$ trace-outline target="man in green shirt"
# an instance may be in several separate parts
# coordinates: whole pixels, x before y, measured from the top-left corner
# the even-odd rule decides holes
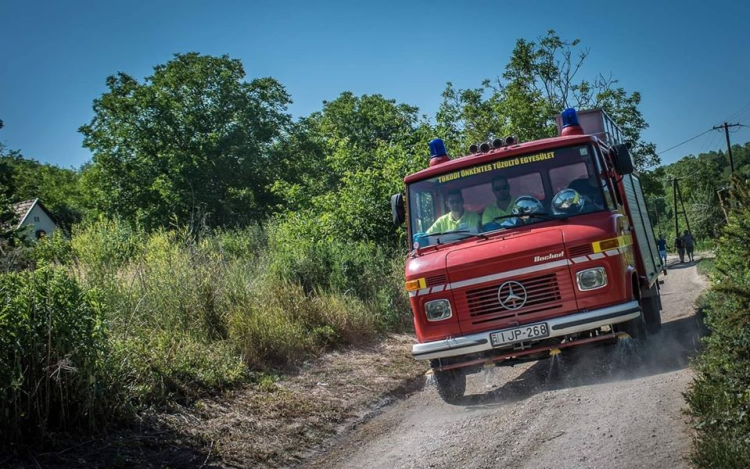
[[[492,223],[502,223],[503,220],[496,220],[496,218],[501,216],[510,215],[515,201],[510,194],[510,187],[506,176],[499,176],[492,180],[492,190],[496,198],[496,202],[487,206],[484,211],[482,217],[482,226],[486,226]]]
[[[451,190],[447,196],[447,205],[450,211],[446,214],[438,218],[427,230],[427,234],[440,233],[463,230],[477,232],[480,226],[480,218],[478,214],[474,212],[464,210],[464,202],[462,194],[459,190]]]

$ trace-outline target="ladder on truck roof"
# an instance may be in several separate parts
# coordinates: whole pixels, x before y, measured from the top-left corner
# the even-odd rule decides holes
[[[609,117],[603,109],[592,109],[590,110],[576,111],[578,118],[579,124],[583,130],[584,134],[595,136],[612,147],[616,145],[625,143],[624,138],[624,134],[617,124]],[[562,131],[562,117],[558,113],[556,120],[559,136]]]

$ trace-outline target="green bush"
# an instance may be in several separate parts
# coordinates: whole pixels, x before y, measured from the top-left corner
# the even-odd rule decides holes
[[[30,251],[30,258],[34,261],[36,265],[54,264],[65,265],[69,265],[72,260],[72,249],[70,241],[62,232],[58,230],[52,236],[42,238],[36,241]]]
[[[230,335],[237,344],[249,366],[254,369],[293,365],[308,356],[314,355],[323,350],[345,344],[355,344],[369,341],[378,332],[377,319],[358,297],[346,297],[340,294],[323,292],[313,295],[307,294],[300,285],[279,280],[275,281],[269,278],[259,288],[254,297],[243,303],[235,304],[230,313]]]
[[[712,258],[703,258],[698,261],[697,268],[698,273],[704,276],[711,278],[715,271],[715,260]]]
[[[711,290],[702,300],[706,315],[706,321],[711,333],[705,340],[706,349],[694,364],[697,376],[686,397],[695,418],[698,435],[694,458],[698,467],[709,468],[750,468],[750,317],[748,313],[750,309],[750,184],[737,185],[735,192],[736,203],[720,238],[712,276],[713,285]]]
[[[696,240],[695,250],[699,252],[715,252],[717,245],[715,239],[709,238],[704,238]]]
[[[92,427],[102,410],[98,397],[101,390],[99,376],[102,355],[106,345],[100,306],[94,291],[85,292],[64,270],[47,266],[36,270],[0,275],[0,416],[0,443],[28,442],[43,438],[48,432],[81,426]]]
[[[105,361],[106,379],[113,394],[107,397],[108,408],[122,415],[127,415],[135,409],[145,406],[179,403],[185,404],[206,393],[221,391],[244,380],[247,376],[245,366],[235,349],[234,344],[227,341],[201,342],[190,336],[181,333],[140,331],[140,333],[111,338],[110,352]]]
[[[78,274],[88,287],[96,288],[108,310],[115,360],[111,369],[121,369],[119,363],[130,362],[134,371],[123,375],[126,391],[121,402],[162,403],[191,396],[222,381],[213,371],[229,369],[225,384],[242,380],[235,366],[243,361],[253,370],[286,367],[330,348],[371,340],[377,333],[407,327],[411,324],[407,298],[403,290],[403,263],[372,243],[358,242],[347,243],[315,236],[314,219],[292,216],[284,222],[273,222],[269,227],[253,226],[242,229],[195,233],[184,230],[158,230],[148,235],[116,222],[99,221],[77,229],[72,242]],[[192,372],[188,378],[184,367],[169,365],[182,343],[217,349],[213,361],[191,360]],[[133,236],[140,244],[132,243],[128,236]],[[186,355],[194,348],[186,344]],[[113,238],[115,246],[106,246]],[[147,344],[144,349],[134,345]]]
[[[76,260],[88,268],[88,274],[100,276],[111,273],[132,259],[139,253],[145,237],[145,233],[118,219],[107,219],[101,218],[74,227],[72,231],[71,245],[73,254]]]
[[[241,260],[249,262],[260,257],[267,247],[267,233],[264,227],[259,224],[254,224],[244,228],[231,230],[223,229],[217,229],[210,239],[215,246],[226,258],[231,259]]]
[[[323,290],[361,300],[376,317],[375,324],[382,330],[400,329],[411,322],[409,306],[403,287],[403,253],[365,241],[354,241],[346,242],[321,235],[322,229],[315,218],[298,214],[269,226],[269,270],[275,277],[291,283],[300,284],[309,295]]]
[[[252,379],[253,373],[293,366],[328,349],[370,341],[380,333],[410,326],[409,302],[403,289],[403,256],[365,241],[345,242],[318,235],[314,217],[291,216],[284,220],[240,229],[195,232],[187,229],[159,230],[148,233],[118,221],[101,219],[74,228],[71,241],[57,237],[37,243],[32,252],[39,270],[3,276],[3,358],[2,379],[9,425],[2,429],[17,440],[39,428],[71,428],[94,424],[104,408],[111,417],[125,417],[146,406],[188,403],[200,396]]]

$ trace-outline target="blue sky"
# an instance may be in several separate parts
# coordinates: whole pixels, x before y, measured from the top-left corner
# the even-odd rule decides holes
[[[641,109],[651,128],[643,135],[662,151],[728,119],[750,125],[750,58],[747,29],[750,19],[750,1],[633,1],[627,2],[467,1],[369,2],[335,1],[254,2],[162,1],[140,2],[64,1],[0,2],[0,117],[5,123],[0,140],[11,149],[20,149],[25,156],[64,166],[79,166],[91,158],[76,128],[92,119],[91,102],[105,91],[105,77],[121,70],[141,80],[151,74],[153,66],[168,61],[173,53],[193,51],[215,55],[228,54],[243,61],[249,79],[271,75],[285,85],[295,103],[289,109],[296,118],[311,113],[346,90],[359,94],[378,94],[420,107],[421,112],[433,116],[447,81],[460,88],[478,87],[482,80],[501,74],[517,38],[532,39],[554,28],[564,38],[578,38],[592,50],[584,74],[612,73],[626,89],[641,91],[643,98]],[[666,164],[686,154],[725,147],[722,133],[712,132],[661,156]],[[750,128],[742,128],[730,136],[736,143],[750,141]]]

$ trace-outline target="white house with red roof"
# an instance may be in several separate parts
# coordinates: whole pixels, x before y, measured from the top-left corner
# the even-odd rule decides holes
[[[38,199],[29,200],[13,204],[13,207],[18,217],[19,223],[16,229],[20,229],[27,226],[27,237],[31,239],[38,239],[44,236],[50,236],[57,228],[55,221],[51,214]]]

